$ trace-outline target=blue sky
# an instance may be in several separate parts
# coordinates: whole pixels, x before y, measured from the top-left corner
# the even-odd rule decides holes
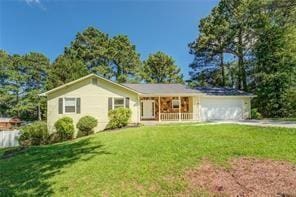
[[[71,41],[75,38],[76,33],[82,31],[89,26],[93,26],[112,36],[119,34],[123,34],[127,35],[135,46],[140,54],[143,60],[150,54],[160,50],[168,54],[174,58],[178,66],[180,66],[186,78],[188,78],[189,64],[193,58],[188,52],[187,44],[195,39],[198,34],[198,24],[200,19],[208,15],[211,10],[218,2],[217,0],[155,0],[130,0],[132,1],[124,0],[85,0],[8,0],[2,0],[0,3],[0,48],[5,50],[11,54],[23,54],[31,51],[40,52],[47,56],[52,61],[63,52],[64,47],[69,45]]]

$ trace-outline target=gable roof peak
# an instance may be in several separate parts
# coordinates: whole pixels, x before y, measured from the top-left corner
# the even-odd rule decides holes
[[[133,92],[137,94],[139,93],[134,90],[118,83],[113,81],[109,79],[107,79],[96,74],[92,73],[90,74],[89,74],[85,76],[80,78],[67,83],[52,89],[43,93],[39,94],[39,96],[47,96],[49,94],[64,88],[72,85],[79,82],[92,77],[95,77],[108,82],[115,85],[123,88]]]

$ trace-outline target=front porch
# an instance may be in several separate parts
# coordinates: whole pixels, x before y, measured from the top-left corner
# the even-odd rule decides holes
[[[196,111],[197,107],[194,105],[196,97],[190,96],[180,96],[166,97],[159,96],[157,97],[140,97],[140,109],[141,121],[156,121],[160,122],[165,121],[194,121],[199,119]]]

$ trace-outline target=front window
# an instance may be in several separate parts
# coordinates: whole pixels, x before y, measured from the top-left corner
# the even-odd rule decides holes
[[[64,101],[65,101],[64,104],[65,102],[64,109],[65,113],[75,113],[76,111],[76,98],[65,98]]]
[[[173,100],[172,101],[172,108],[174,109],[178,109],[179,107],[179,100],[175,99]]]
[[[114,98],[114,109],[121,107],[124,107],[124,98]]]

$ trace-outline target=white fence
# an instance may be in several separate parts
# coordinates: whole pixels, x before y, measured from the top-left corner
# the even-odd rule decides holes
[[[190,113],[160,113],[160,120],[163,121],[176,121],[178,120],[182,121],[191,120],[195,120],[197,119],[195,115],[196,114]]]
[[[20,134],[21,133],[17,130],[12,130],[14,131],[0,131],[0,147],[11,147],[18,146],[19,144],[17,139]]]

